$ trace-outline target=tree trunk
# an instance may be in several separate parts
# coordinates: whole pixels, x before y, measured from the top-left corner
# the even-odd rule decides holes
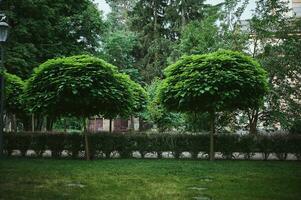
[[[14,113],[12,116],[12,130],[15,134],[17,131],[17,123],[16,116]]]
[[[46,119],[46,131],[52,131],[53,130],[53,126],[54,120],[53,118],[48,116]]]
[[[109,119],[109,133],[112,133],[112,119]]]
[[[67,133],[67,123],[65,117],[64,120],[64,133]]]
[[[182,2],[181,5],[182,3],[181,8],[181,30],[184,31],[186,23],[185,12],[185,8],[184,7],[185,5],[184,0],[180,1]]]
[[[256,135],[257,133],[257,129],[258,117],[259,113],[258,109],[254,109],[250,111],[248,111],[249,125],[249,134],[252,135]]]
[[[31,116],[31,126],[32,130],[30,131],[35,132],[35,116],[33,113]]]
[[[23,126],[23,130],[26,131],[31,131],[32,127],[31,129],[31,119],[30,115],[20,115],[19,118]]]
[[[36,117],[36,125],[35,130],[38,131],[42,131],[43,121],[44,123],[44,118],[40,115],[36,115],[35,119]]]
[[[210,150],[209,157],[210,161],[213,161],[215,159],[214,144],[215,127],[215,112],[214,110],[211,114],[211,124],[210,139]]]
[[[84,129],[85,143],[85,152],[86,160],[89,161],[90,159],[89,144],[88,135],[87,128],[86,119],[84,119],[83,123]]]
[[[135,131],[134,128],[134,118],[135,117],[131,116],[130,121],[130,131]]]

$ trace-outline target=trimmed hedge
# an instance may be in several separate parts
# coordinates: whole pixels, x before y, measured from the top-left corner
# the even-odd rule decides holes
[[[199,153],[208,154],[209,146],[209,134],[167,134],[125,133],[88,133],[90,153],[92,158],[100,157],[111,158],[114,152],[118,152],[121,158],[131,158],[134,151],[138,151],[143,159],[147,153],[156,153],[158,158],[162,158],[162,152],[172,152],[175,158],[180,158],[183,152],[189,152],[194,160],[198,157]],[[243,154],[245,159],[251,159],[255,153],[262,153],[264,160],[267,160],[270,154],[274,152],[279,160],[286,160],[288,153],[294,154],[299,161],[301,158],[301,135],[287,135],[281,134],[252,136],[248,135],[224,134],[219,134],[215,136],[215,151],[220,152],[225,159],[235,159],[234,153],[238,153]],[[19,134],[6,133],[4,136],[4,150],[7,155],[11,155],[14,150],[20,150],[22,156],[26,155],[27,150],[34,150],[37,156],[42,156],[46,150],[51,150],[52,157],[56,158],[61,157],[63,151],[66,151],[70,157],[75,158],[79,157],[79,152],[84,150],[84,136],[80,134],[48,133],[17,133]]]

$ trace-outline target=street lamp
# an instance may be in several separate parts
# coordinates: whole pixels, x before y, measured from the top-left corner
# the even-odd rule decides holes
[[[4,49],[3,44],[7,41],[8,31],[9,26],[6,22],[2,21],[6,19],[5,15],[0,15],[1,19],[0,20],[0,36],[1,54],[1,72],[0,70],[1,78],[1,85],[0,87],[1,91],[0,110],[0,157],[2,156],[3,152],[3,138],[4,120],[4,110],[5,86],[4,74],[5,70],[4,65]]]
[[[0,21],[0,41],[1,43],[6,42],[8,34],[8,30],[9,26],[6,22],[2,21]],[[6,18],[2,16],[3,20],[4,19]]]

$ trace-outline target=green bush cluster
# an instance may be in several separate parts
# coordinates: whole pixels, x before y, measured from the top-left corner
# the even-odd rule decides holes
[[[162,157],[162,152],[172,152],[175,158],[180,158],[182,152],[190,152],[192,158],[196,159],[200,152],[208,155],[209,145],[209,134],[172,134],[166,133],[162,134],[130,133],[125,134],[119,133],[96,133],[94,134],[88,134],[91,158],[96,158],[99,154],[106,158],[110,158],[113,152],[118,152],[121,158],[131,158],[134,151],[138,151],[143,159],[147,153],[157,153],[159,159]],[[226,134],[215,135],[215,140],[216,152],[220,152],[226,160],[235,158],[234,153],[238,153],[243,154],[245,159],[250,159],[256,153],[262,153],[263,159],[267,159],[271,153],[275,153],[278,159],[285,160],[288,153],[293,153],[299,159],[301,159],[301,136],[297,135],[290,135],[276,134],[268,136],[264,135],[252,136],[248,135]],[[80,151],[84,151],[84,138],[82,134],[44,133],[27,133],[15,134],[7,133],[5,136],[5,151],[9,156],[15,150],[20,150],[23,157],[28,149],[34,150],[38,156],[41,156],[45,150],[51,150],[53,157],[60,157],[63,151],[66,150],[69,156],[74,158],[78,157]]]

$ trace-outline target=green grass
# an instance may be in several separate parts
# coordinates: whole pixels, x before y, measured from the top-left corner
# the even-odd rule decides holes
[[[0,160],[0,199],[10,200],[19,199],[53,199],[57,200],[62,199],[79,199],[83,200],[106,199],[113,200],[117,199],[128,200],[142,199],[140,200],[155,199],[171,200],[178,199],[192,199],[196,197],[206,196],[216,200],[284,200],[289,199],[296,200],[301,198],[301,163],[292,161],[281,162],[277,161],[217,161],[213,162],[205,161],[171,160],[100,160],[88,162],[77,160],[20,159],[11,159]],[[206,189],[202,190],[192,189],[193,187]],[[76,184],[71,186],[68,184]]]

